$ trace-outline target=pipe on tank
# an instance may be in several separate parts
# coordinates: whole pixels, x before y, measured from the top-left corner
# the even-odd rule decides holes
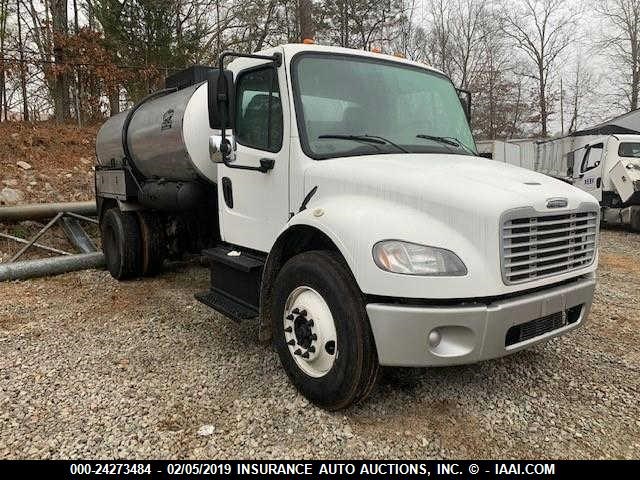
[[[0,264],[0,281],[22,280],[32,278],[55,275],[75,271],[89,269],[96,269],[104,267],[105,263],[104,254],[101,252],[93,252],[95,253],[80,254],[42,259],[31,260]]]
[[[22,205],[18,206],[4,206],[0,207],[0,222],[7,221],[40,220],[53,217],[60,212],[69,212],[87,216],[94,216],[97,214],[95,201],[88,201],[84,202],[72,202]]]

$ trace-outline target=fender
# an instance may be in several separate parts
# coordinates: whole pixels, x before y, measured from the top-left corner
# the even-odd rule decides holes
[[[353,256],[341,239],[331,227],[320,220],[322,216],[319,206],[317,209],[309,209],[301,211],[290,220],[280,232],[268,255],[263,271],[260,298],[260,310],[259,341],[266,342],[271,339],[272,326],[271,307],[273,286],[277,274],[288,259],[299,253],[311,250],[332,250],[340,253],[348,267],[353,273]]]
[[[418,204],[410,205],[393,199],[360,194],[346,193],[312,199],[307,209],[294,216],[287,226],[308,225],[320,231],[329,238],[343,256],[362,293],[403,298],[453,298],[463,298],[467,292],[474,296],[488,273],[486,269],[488,254],[495,257],[494,263],[499,262],[496,249],[490,252],[484,250],[487,244],[498,244],[497,237],[488,242],[477,242],[481,235],[488,235],[483,226],[487,223],[483,218],[471,219],[467,222],[466,229],[447,224],[441,219],[456,208],[450,207],[449,212],[435,211],[431,214],[427,206]],[[375,265],[372,255],[373,246],[379,241],[389,239],[400,240],[448,249],[457,253],[470,271],[466,277],[425,277],[385,272]],[[495,268],[494,276],[499,273]]]
[[[441,289],[449,282],[461,282],[461,277],[421,277],[384,272],[373,263],[372,248],[377,241],[388,239],[397,239],[443,247],[465,253],[466,265],[484,265],[484,255],[473,242],[461,237],[458,232],[422,211],[388,200],[359,195],[334,195],[328,198],[313,198],[308,207],[291,218],[281,231],[268,256],[262,279],[260,313],[260,341],[271,339],[271,327],[270,304],[272,300],[272,287],[278,272],[284,263],[295,254],[314,249],[334,250],[340,254],[351,272],[358,287],[365,294],[420,298],[446,296],[449,289]],[[473,283],[472,279],[464,277],[465,284]]]

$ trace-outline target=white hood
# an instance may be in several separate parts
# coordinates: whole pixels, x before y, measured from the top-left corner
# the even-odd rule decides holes
[[[330,191],[344,193],[373,195],[391,200],[397,199],[406,205],[408,201],[414,208],[431,210],[436,206],[493,216],[511,208],[526,206],[532,206],[542,212],[547,211],[547,199],[560,197],[568,199],[568,209],[573,209],[583,202],[596,203],[592,196],[562,181],[522,168],[484,158],[460,155],[424,154],[388,154],[384,155],[369,155],[317,161],[305,173],[305,187],[306,191],[316,185],[322,184],[322,196]]]
[[[461,298],[499,295],[546,285],[585,273],[588,269],[570,272],[517,285],[505,285],[502,280],[500,266],[500,245],[501,217],[506,211],[529,206],[540,212],[564,213],[588,204],[596,211],[599,207],[593,196],[559,180],[521,168],[479,157],[435,154],[389,154],[339,158],[313,162],[305,172],[305,191],[319,187],[309,205],[311,211],[320,207],[320,216],[314,219],[330,237],[341,242],[341,249],[364,293],[411,298]],[[469,269],[465,277],[422,277],[392,274],[382,271],[374,265],[371,255],[373,244],[384,239],[397,239],[451,250],[459,256]],[[558,198],[567,199],[567,208],[547,208],[548,200]]]

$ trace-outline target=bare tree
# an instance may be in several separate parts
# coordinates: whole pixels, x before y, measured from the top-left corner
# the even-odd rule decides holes
[[[573,132],[577,130],[587,121],[594,120],[602,117],[602,105],[598,105],[597,99],[598,95],[597,88],[598,81],[596,77],[585,62],[583,58],[578,56],[575,62],[575,66],[571,72],[570,83],[567,88],[566,96],[569,109],[569,118],[568,131]]]
[[[430,0],[427,7],[431,18],[431,23],[428,42],[430,46],[428,56],[430,63],[437,68],[450,75],[452,68],[452,57],[451,53],[453,46],[453,41],[452,37],[449,4],[448,0]]]
[[[4,113],[4,119],[7,120],[7,111],[8,109],[6,103],[6,87],[5,64],[5,44],[7,36],[7,24],[9,13],[9,0],[0,0],[0,121],[2,121],[2,117]]]
[[[69,76],[64,64],[64,55],[61,43],[68,34],[68,23],[67,0],[51,0],[51,11],[53,35],[53,53],[56,67],[54,75],[54,112],[57,123],[65,122],[70,116],[69,85]]]
[[[527,135],[526,127],[531,111],[525,100],[526,78],[520,75],[515,74],[515,70],[519,67],[513,57],[510,47],[504,38],[498,34],[499,30],[497,18],[490,18],[482,25],[485,32],[482,38],[482,57],[469,83],[469,88],[474,94],[472,127],[476,136],[483,139],[510,138]]]
[[[451,16],[451,25],[450,29],[452,42],[452,61],[458,76],[458,84],[463,88],[467,88],[485,56],[483,39],[487,35],[494,35],[497,30],[488,28],[488,0],[456,0],[453,4],[454,11]]]
[[[511,39],[516,48],[523,52],[533,68],[528,74],[536,81],[537,85],[540,130],[543,137],[548,135],[548,125],[552,104],[550,92],[554,70],[561,55],[572,43],[576,13],[569,9],[566,0],[519,0],[509,5],[508,11],[503,18],[503,33]]]
[[[18,35],[18,47],[19,51],[20,73],[23,108],[23,120],[29,121],[29,114],[26,83],[26,65],[24,55],[24,45],[22,35],[22,23],[20,11],[20,0],[16,0],[16,7]]]
[[[313,4],[312,0],[298,0],[297,11],[297,17],[300,31],[299,40],[302,40],[306,38],[313,39],[315,36],[315,26],[313,16]]]
[[[621,65],[621,95],[625,100],[621,106],[626,109],[634,110],[639,107],[640,81],[640,0],[607,0],[596,5],[596,11],[607,20],[612,29],[610,33],[604,32],[604,46],[610,57],[614,60],[615,65]]]

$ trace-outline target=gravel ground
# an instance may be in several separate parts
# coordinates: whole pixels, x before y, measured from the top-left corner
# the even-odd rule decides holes
[[[159,278],[118,284],[105,272],[87,271],[46,279],[0,284],[0,458],[150,458],[437,458],[441,457],[640,458],[640,299],[640,236],[620,231],[602,231],[601,262],[596,300],[587,328],[513,356],[469,366],[424,370],[418,375],[390,370],[368,402],[339,413],[327,413],[310,405],[290,386],[274,352],[258,343],[255,323],[236,324],[195,301],[192,294],[207,287],[207,271],[192,265],[174,265]]]

